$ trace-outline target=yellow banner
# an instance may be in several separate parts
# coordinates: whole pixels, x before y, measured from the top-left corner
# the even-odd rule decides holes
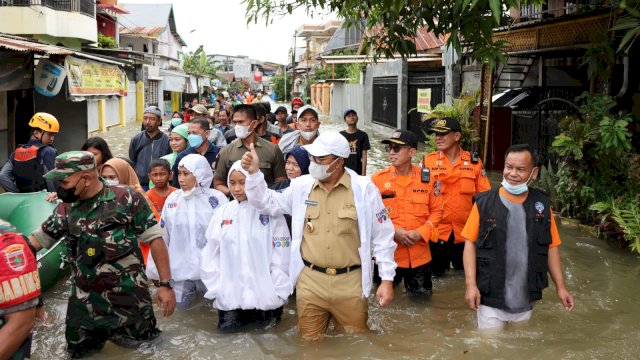
[[[70,56],[66,56],[65,63],[67,71],[69,94],[75,96],[110,95],[127,96],[126,77],[125,73],[120,67],[95,61],[81,59]]]
[[[417,112],[422,113],[426,113],[432,110],[430,105],[431,99],[431,90],[430,88],[428,89],[418,89],[417,92],[418,92],[417,99]]]

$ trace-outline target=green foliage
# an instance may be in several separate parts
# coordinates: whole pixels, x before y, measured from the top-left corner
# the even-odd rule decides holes
[[[576,99],[582,103],[580,110],[580,117],[572,116],[563,119],[559,125],[561,132],[552,143],[552,151],[561,156],[556,175],[557,181],[554,187],[557,195],[556,200],[561,204],[560,211],[565,214],[589,222],[595,221],[595,215],[590,209],[591,205],[612,198],[616,198],[628,193],[634,194],[640,191],[640,182],[632,171],[635,167],[632,163],[637,156],[632,153],[631,134],[628,127],[632,120],[629,116],[621,114],[614,115],[609,112],[615,105],[614,100],[609,96],[584,94]]]
[[[472,113],[479,100],[479,91],[468,92],[463,89],[462,93],[460,98],[453,98],[451,105],[445,103],[439,104],[431,110],[432,111],[426,115],[427,119],[436,117],[437,118],[451,117],[459,121],[461,126],[461,138],[460,143],[463,149],[472,149],[473,145],[477,144],[480,140],[479,135],[479,131],[474,123]]]
[[[554,209],[560,209],[561,205],[557,199],[557,193],[555,189],[558,179],[555,170],[554,172],[553,164],[549,161],[548,165],[543,165],[540,170],[540,175],[539,179],[535,181],[535,186],[540,188],[549,194],[552,200],[552,205]]]
[[[611,197],[604,201],[593,204],[589,210],[597,211],[600,215],[600,222],[597,227],[601,233],[624,241],[630,246],[631,250],[640,253],[640,195],[636,194],[635,195],[627,194],[617,198]]]
[[[193,75],[199,78],[206,77],[213,79],[218,78],[217,71],[221,69],[222,65],[218,63],[208,56],[204,50],[202,45],[200,45],[195,52],[181,53],[183,63],[182,64],[185,73]]]
[[[620,1],[619,6],[624,15],[617,18],[615,25],[610,29],[613,31],[622,31],[622,36],[618,49],[619,52],[628,53],[631,47],[640,35],[640,0],[634,0],[624,1]]]
[[[289,83],[286,87],[287,87],[287,91],[285,91],[285,77],[284,73],[280,72],[272,78],[272,89],[275,93],[278,101],[288,101],[289,95],[286,93],[290,93],[290,81],[292,79],[286,79]]]
[[[604,82],[608,81],[610,71],[610,67],[615,61],[615,52],[613,48],[613,43],[614,39],[610,38],[607,33],[595,33],[592,37],[583,57],[581,66],[586,66],[588,78],[592,80],[599,79]]]
[[[359,83],[360,79],[360,72],[362,69],[362,64],[336,64],[334,69],[331,65],[324,67],[318,67],[314,68],[314,73],[311,77],[311,82],[316,83],[320,81],[331,79],[344,79],[348,78],[350,83]]]
[[[498,62],[506,63],[505,50],[506,42],[493,40],[493,29],[498,26],[507,25],[504,14],[507,8],[529,4],[540,5],[544,0],[381,0],[292,0],[288,1],[274,0],[242,0],[246,4],[247,22],[256,22],[263,18],[267,24],[279,16],[289,14],[298,9],[304,9],[311,17],[316,12],[334,11],[344,22],[344,27],[360,26],[364,17],[366,21],[366,30],[369,35],[362,39],[362,46],[366,51],[373,50],[374,61],[380,57],[393,58],[398,55],[406,57],[417,53],[413,40],[417,35],[417,30],[426,26],[438,36],[448,36],[447,43],[461,55],[463,43],[473,58],[482,62],[487,61],[491,71]]]
[[[109,49],[113,49],[117,47],[115,39],[112,37],[107,36],[100,33],[98,33],[98,47],[103,48]]]

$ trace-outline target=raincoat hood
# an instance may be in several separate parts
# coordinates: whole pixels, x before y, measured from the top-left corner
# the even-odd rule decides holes
[[[179,166],[184,166],[188,170],[194,175],[196,179],[196,183],[195,187],[210,188],[213,180],[213,172],[211,167],[205,157],[201,155],[197,154],[189,154],[180,161]]]
[[[233,171],[238,171],[245,175],[245,177],[249,178],[249,173],[241,167],[241,160],[236,160],[238,161],[234,162],[230,169],[228,173],[227,182],[227,186],[231,188],[230,181],[230,177]]]

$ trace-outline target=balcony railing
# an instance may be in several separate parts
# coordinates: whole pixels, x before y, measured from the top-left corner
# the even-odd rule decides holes
[[[95,0],[0,0],[0,7],[19,6],[44,6],[54,10],[72,12],[78,12],[90,17],[95,18],[96,8],[96,4]]]
[[[559,1],[549,1],[542,5],[534,5],[530,4],[519,8],[512,8],[509,13],[514,23],[523,23],[556,18],[595,10],[607,7],[611,7],[609,1],[603,0],[579,0]]]

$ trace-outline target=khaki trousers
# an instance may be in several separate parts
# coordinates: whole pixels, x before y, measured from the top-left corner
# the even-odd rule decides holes
[[[368,318],[368,299],[362,296],[361,268],[345,274],[331,276],[305,267],[299,276],[296,286],[296,296],[298,324],[302,339],[308,340],[316,340],[321,338],[327,331],[331,319],[333,321],[335,329],[341,332],[348,333],[362,332],[368,330],[367,322]]]

